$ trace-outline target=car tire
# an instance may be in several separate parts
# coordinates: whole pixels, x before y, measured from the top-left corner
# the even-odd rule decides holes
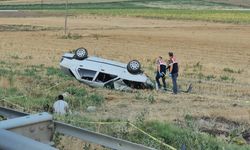
[[[132,74],[137,74],[141,72],[141,65],[139,61],[137,60],[133,60],[129,62],[127,66],[128,73],[129,72]]]
[[[80,60],[82,60],[88,57],[88,53],[86,49],[84,48],[78,48],[75,52],[75,57],[74,55],[75,59]]]

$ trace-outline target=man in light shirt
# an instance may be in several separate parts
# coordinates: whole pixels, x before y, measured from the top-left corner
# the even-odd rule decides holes
[[[69,106],[67,102],[64,101],[64,99],[63,95],[59,95],[58,98],[58,99],[53,105],[53,112],[58,114],[62,115],[66,114],[69,110]]]

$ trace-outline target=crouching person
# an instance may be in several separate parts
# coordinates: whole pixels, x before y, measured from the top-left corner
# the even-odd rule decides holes
[[[69,112],[69,106],[67,102],[63,100],[65,99],[64,98],[63,95],[59,95],[58,98],[58,99],[53,105],[53,112],[60,115],[63,115]]]

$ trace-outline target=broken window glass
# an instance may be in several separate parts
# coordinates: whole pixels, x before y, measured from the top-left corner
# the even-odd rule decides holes
[[[97,77],[95,81],[98,82],[103,82],[104,83],[113,79],[117,77],[116,75],[113,75],[100,72]]]
[[[81,78],[82,79],[92,81],[95,76],[96,72],[96,71],[84,69],[78,69],[79,74]]]

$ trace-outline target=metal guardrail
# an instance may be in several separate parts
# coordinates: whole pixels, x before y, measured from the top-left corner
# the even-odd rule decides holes
[[[66,124],[58,122],[54,122],[55,124],[55,131],[61,133],[71,136],[76,137],[82,140],[100,145],[102,145],[106,147],[118,150],[155,150],[155,149],[147,147],[143,145],[137,144],[124,140],[116,138],[106,135],[90,131],[85,129],[79,128]]]
[[[3,131],[3,128],[6,129],[11,126],[15,129],[21,126],[23,127],[27,126],[29,127],[28,129],[33,128],[31,129],[44,129],[44,125],[42,128],[40,123],[39,125],[39,119],[42,123],[50,120],[54,125],[54,131],[60,133],[78,138],[84,141],[93,143],[117,150],[156,150],[156,149],[144,146],[144,145],[133,143],[129,141],[124,140],[117,138],[102,134],[87,130],[87,129],[80,128],[67,124],[55,121],[52,121],[52,119],[49,114],[43,113],[42,117],[40,113],[40,118],[39,118],[39,114],[34,115],[30,115],[26,113],[21,112],[6,108],[0,107],[0,115],[1,115],[11,120],[1,121],[0,124],[0,129],[2,128],[1,132],[0,133],[0,139],[4,138],[3,134],[1,134],[2,132],[10,136],[10,138],[14,138],[16,136],[9,133],[6,133],[6,130]],[[5,146],[7,145],[1,142],[0,143],[0,148],[1,150],[1,146]],[[29,141],[25,143],[27,144],[31,144],[34,142],[30,141]],[[19,129],[18,133],[22,134]],[[40,126],[37,128],[36,125]],[[5,125],[6,122],[8,125]],[[21,142],[25,142],[23,141],[18,141]],[[19,150],[17,149],[12,149],[15,150]],[[33,149],[36,150],[36,148]]]
[[[8,119],[9,119],[25,116],[30,114],[22,112],[7,108],[4,107],[0,107],[0,115],[1,115],[7,118]]]
[[[32,124],[35,124],[43,122],[50,121],[52,120],[52,115],[51,115],[47,113],[41,113],[39,114],[29,115],[21,117],[20,117],[13,119],[4,120],[0,122],[0,128],[3,129],[9,129],[7,130],[20,127],[25,126]],[[1,115],[1,111],[0,113]]]
[[[54,125],[52,121],[53,116],[47,113],[40,113],[38,114],[28,115],[21,117],[17,117],[17,118],[0,121],[0,129],[3,129],[8,130],[13,132],[18,133],[24,136],[28,137],[32,139],[36,139],[36,140],[45,144],[49,144],[53,136],[54,130]]]
[[[56,150],[56,148],[54,148],[46,144],[41,143],[37,141],[26,137],[16,133],[2,129],[0,129],[0,149],[3,150],[21,150],[19,149],[28,150]]]

